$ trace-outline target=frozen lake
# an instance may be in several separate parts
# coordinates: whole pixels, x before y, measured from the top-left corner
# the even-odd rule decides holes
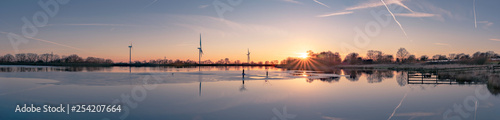
[[[444,119],[500,119],[500,99],[498,87],[492,87],[487,84],[408,84],[407,72],[403,71],[375,70],[334,70],[320,73],[304,71],[287,70],[271,67],[199,67],[187,68],[159,67],[117,67],[79,67],[75,68],[59,67],[27,66],[0,66],[0,120],[21,120],[42,119],[61,120],[74,119],[113,120],[117,119],[140,120],[169,120],[173,119],[188,120],[314,120],[411,119],[439,120]],[[74,104],[122,104],[122,112],[112,113],[23,113],[15,112],[16,106],[25,104],[45,105]],[[338,78],[332,77],[320,77],[334,74],[344,75]],[[246,75],[242,76],[243,69]]]

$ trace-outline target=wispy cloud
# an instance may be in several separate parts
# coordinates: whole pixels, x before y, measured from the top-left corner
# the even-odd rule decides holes
[[[394,116],[405,116],[418,117],[427,116],[431,116],[436,115],[436,113],[426,112],[412,112],[408,113],[399,113]]]
[[[394,14],[395,16],[410,17],[433,17],[438,16],[437,14],[423,13],[419,12],[416,12],[412,13],[400,13]]]
[[[222,19],[214,17],[207,16],[193,15],[170,15],[166,18],[175,22],[170,22],[169,24],[186,28],[193,30],[197,32],[208,32],[217,33],[223,35],[228,35],[243,33],[250,34],[254,33],[263,34],[269,34],[282,35],[288,33],[284,30],[269,26],[252,24],[246,24],[235,22],[230,20]]]
[[[486,21],[480,21],[476,23],[479,23],[484,24],[483,28],[486,29],[492,26],[494,24],[492,22]]]
[[[451,46],[451,45],[444,43],[433,43],[434,45],[447,46]]]
[[[464,20],[467,18],[462,15],[458,14],[460,12],[455,12],[453,13],[448,10],[441,8],[435,5],[428,1],[415,1],[415,6],[416,6],[422,10],[423,12],[428,13],[435,14],[437,15],[431,18],[433,18],[439,21],[444,22],[448,19],[459,20]]]
[[[293,3],[298,4],[302,4],[300,2],[293,0],[281,0],[281,1]]]
[[[415,12],[413,10],[408,7],[405,4],[401,3],[405,0],[389,0],[389,1],[381,3],[382,2],[376,2],[376,1],[365,3],[363,3],[359,5],[351,7],[346,8],[346,10],[353,10],[364,9],[383,6],[386,4],[388,5],[395,4],[405,8],[406,9],[411,12]]]
[[[54,42],[47,40],[45,40],[37,38],[29,37],[24,37],[26,38],[34,40],[48,43],[61,46],[77,50],[83,51],[82,49],[75,47],[59,43]],[[8,35],[6,34],[11,34],[7,32],[0,31],[0,33]]]
[[[149,3],[149,4],[144,7],[145,8],[146,8],[157,2],[159,0],[153,0],[153,1]]]
[[[201,5],[197,8],[203,9],[209,7],[211,5],[206,4],[208,5]]]
[[[352,11],[345,11],[341,12],[338,12],[321,15],[316,16],[318,17],[326,17],[333,16],[342,15],[351,14],[354,12]]]
[[[381,0],[381,1],[387,9],[388,11],[392,16],[395,21],[399,26],[400,28],[407,38],[408,38],[408,37],[404,29],[400,23],[396,18],[394,14],[393,15],[392,10],[391,12],[387,5],[384,1],[385,0]]]
[[[474,16],[475,28],[477,28],[477,24],[476,13],[475,4],[475,0],[473,0],[473,8]]]
[[[314,0],[314,2],[315,2],[326,7],[331,8],[329,6],[317,0]]]
[[[82,24],[50,24],[46,26],[106,26],[121,27],[137,27],[137,25],[133,25],[119,24],[110,24],[94,23],[86,23]]]
[[[77,50],[82,51],[84,51],[82,49],[75,47],[63,44],[50,41],[37,38],[27,37],[26,38],[34,40],[48,43],[61,46]]]
[[[332,117],[326,116],[322,116],[323,119],[328,120],[345,120],[341,118]]]
[[[493,38],[488,40],[495,41],[499,41],[500,43],[500,39]]]

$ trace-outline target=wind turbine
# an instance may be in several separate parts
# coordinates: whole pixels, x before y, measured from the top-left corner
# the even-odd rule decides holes
[[[129,47],[128,45],[129,49],[129,63],[131,66],[131,55],[132,43],[131,43]]]
[[[199,63],[197,64],[201,64],[201,58],[203,54],[202,46],[201,37],[201,32],[200,34],[200,47],[198,48],[199,50]]]
[[[202,90],[202,84],[201,71],[201,67],[200,65],[199,68],[199,76],[198,74],[199,78],[198,76],[199,82],[199,96],[201,96]],[[199,64],[198,62],[199,66],[201,63],[201,58],[203,54],[201,39],[201,32],[200,34],[200,47],[198,48],[199,50]]]
[[[248,59],[247,60],[248,64],[250,64],[250,54],[249,49],[248,47],[248,51],[247,55]]]

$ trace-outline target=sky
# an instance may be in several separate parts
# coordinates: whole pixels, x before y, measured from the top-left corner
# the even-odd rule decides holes
[[[290,57],[298,57],[310,49],[316,52],[327,51],[338,52],[344,56],[352,52],[365,56],[368,50],[379,50],[387,54],[395,54],[400,47],[406,48],[410,53],[418,56],[425,55],[432,56],[436,54],[462,53],[471,54],[478,51],[491,51],[500,52],[500,30],[498,26],[500,19],[498,15],[500,1],[490,0],[455,0],[451,1],[433,0],[271,0],[87,0],[83,1],[69,0],[31,0],[27,1],[11,0],[1,0],[0,5],[0,55],[22,53],[53,53],[61,55],[77,54],[83,57],[89,56],[112,59],[116,62],[128,62],[129,44],[133,44],[132,55],[134,60],[168,59],[197,60],[200,34],[204,53],[202,59],[215,61],[226,58],[233,60],[246,61],[247,48],[251,53],[251,61],[281,60]]]

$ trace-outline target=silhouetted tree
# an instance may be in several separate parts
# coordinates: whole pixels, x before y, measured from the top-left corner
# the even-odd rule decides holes
[[[377,61],[377,62],[383,59],[383,53],[380,51],[373,50],[369,50],[367,53],[367,55],[368,59],[372,59],[373,61]]]
[[[392,63],[392,62],[394,59],[393,55],[384,55],[381,59],[380,61],[379,59],[379,63]]]
[[[457,59],[456,56],[458,55],[453,53],[451,54],[449,54],[448,59],[450,60]]]
[[[403,61],[407,58],[410,53],[404,48],[400,48],[397,53],[396,55],[399,60]]]
[[[224,60],[224,64],[229,64],[230,62],[229,58],[225,58]]]
[[[16,58],[12,55],[11,54],[7,54],[3,56],[2,61],[5,62],[14,62]]]
[[[358,53],[352,53],[348,54],[344,59],[344,62],[350,64],[360,64],[362,61],[362,59],[360,58]]]
[[[38,61],[38,55],[34,53],[27,53],[26,56],[26,62],[34,62]]]
[[[412,63],[417,61],[417,57],[416,59],[415,55],[409,55],[407,59],[407,62]]]
[[[434,61],[435,60],[447,60],[447,59],[446,55],[442,55],[438,54],[436,55],[435,55],[432,57]]]
[[[64,62],[69,63],[83,63],[84,62],[83,58],[82,58],[75,54],[73,54],[64,58],[63,59]]]
[[[420,57],[420,61],[427,61],[428,60],[428,56],[427,55],[423,55]]]

